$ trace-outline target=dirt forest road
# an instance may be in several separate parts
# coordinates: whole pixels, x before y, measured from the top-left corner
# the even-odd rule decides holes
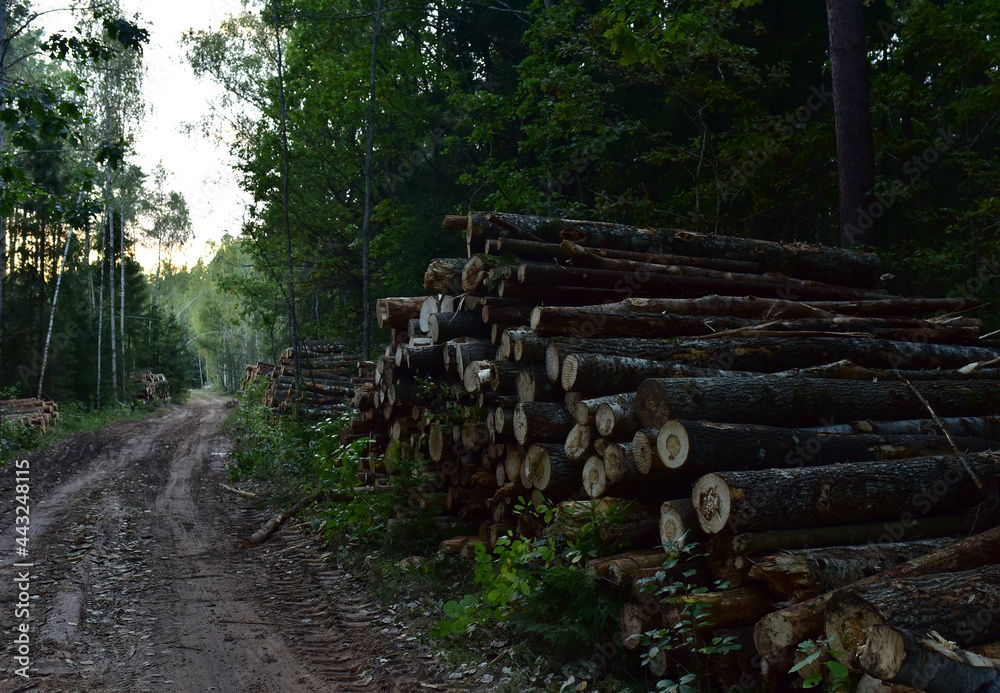
[[[0,693],[65,692],[219,691],[228,693],[446,690],[426,653],[391,613],[366,598],[355,578],[337,568],[316,539],[288,527],[267,543],[248,551],[235,544],[267,518],[266,512],[248,507],[247,500],[221,490],[229,441],[218,431],[227,411],[221,398],[197,391],[189,404],[165,410],[149,418],[78,435],[48,450],[28,456],[30,523],[27,557],[19,557],[16,531],[17,479],[14,459],[0,471],[0,623],[2,630]],[[16,562],[31,563],[27,602],[22,602]],[[30,653],[29,679],[18,675],[20,646]],[[28,644],[18,643],[18,625],[28,622]]]

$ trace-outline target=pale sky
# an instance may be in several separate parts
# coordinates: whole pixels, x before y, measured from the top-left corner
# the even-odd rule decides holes
[[[123,11],[128,18],[138,12],[141,17],[140,24],[150,32],[150,41],[143,51],[147,70],[143,86],[147,109],[145,120],[139,127],[139,136],[130,159],[150,175],[161,160],[168,173],[167,189],[182,193],[190,209],[194,241],[174,258],[174,265],[193,264],[201,256],[210,258],[205,243],[218,240],[226,233],[236,236],[240,231],[248,200],[237,185],[226,146],[218,146],[198,133],[184,134],[184,123],[196,123],[209,113],[208,101],[220,92],[211,80],[197,80],[186,59],[180,36],[189,29],[205,29],[217,27],[221,19],[244,10],[242,0],[175,0],[165,1],[121,0]],[[71,19],[68,12],[56,12],[45,16],[44,25],[48,31],[62,30]],[[155,250],[140,250],[136,255],[148,271],[155,266]],[[37,0],[32,6],[42,10],[67,6],[58,0]]]

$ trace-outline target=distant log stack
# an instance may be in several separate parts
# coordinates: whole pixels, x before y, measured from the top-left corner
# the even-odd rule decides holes
[[[840,628],[823,620],[823,609],[776,611],[778,602],[818,599],[878,570],[900,570],[927,555],[949,554],[953,540],[996,521],[1000,424],[1000,349],[980,342],[982,323],[967,313],[975,299],[890,296],[878,285],[884,268],[875,254],[816,246],[501,213],[446,217],[444,229],[465,232],[470,259],[434,259],[425,274],[427,296],[380,299],[377,311],[380,326],[391,331],[389,348],[359,374],[354,399],[360,413],[342,435],[345,442],[370,433],[386,459],[416,460],[432,477],[416,506],[441,508],[443,518],[480,527],[477,541],[492,542],[507,532],[571,536],[594,511],[606,517],[600,536],[623,553],[591,562],[593,572],[637,598],[623,616],[623,632],[678,621],[678,603],[650,604],[637,588],[683,540],[694,539],[708,549],[691,578],[710,591],[701,597],[716,623],[706,634],[737,632],[746,649],[758,648],[756,681],[788,675],[797,642]],[[519,497],[558,503],[553,524],[544,529],[512,511]],[[721,657],[710,662],[715,685],[723,689],[739,681],[747,661]],[[882,625],[912,629],[914,621],[897,624],[884,589],[873,604]],[[927,575],[971,569],[967,562],[939,558]]]
[[[148,370],[132,372],[129,377],[132,384],[132,389],[135,399],[148,402],[165,401],[169,398],[167,386],[168,385],[166,377],[162,374],[155,374]]]
[[[248,365],[243,387],[245,389],[258,380],[266,380],[267,385],[263,400],[266,405],[284,413],[289,412],[294,404],[298,401],[300,413],[311,418],[327,418],[340,416],[348,407],[354,394],[354,388],[362,384],[354,375],[358,366],[358,357],[344,346],[319,342],[304,342],[299,355],[300,375],[296,371],[296,358],[295,349],[291,347],[283,351],[276,366],[259,361],[255,366]]]
[[[0,401],[0,416],[5,421],[10,421],[37,428],[43,433],[59,419],[58,406],[56,402],[31,398],[13,399]]]

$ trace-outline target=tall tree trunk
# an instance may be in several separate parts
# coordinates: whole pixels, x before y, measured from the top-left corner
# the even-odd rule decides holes
[[[125,342],[125,292],[126,288],[125,265],[125,247],[124,196],[122,194],[122,208],[119,213],[120,241],[119,245],[120,249],[121,262],[120,281],[120,289],[119,298],[120,302],[119,319],[119,331],[121,343],[121,371],[122,394],[125,395],[126,382],[125,373],[127,368],[125,358],[126,345]]]
[[[67,263],[70,245],[74,234],[72,227],[68,234],[65,245],[62,261],[58,269],[46,337],[45,339],[36,395],[39,399],[43,398],[42,394],[44,378],[47,362],[48,352],[52,334],[61,280]]]
[[[101,409],[102,369],[102,347],[103,325],[104,306],[103,302],[104,294],[104,281],[106,253],[106,239],[102,226],[102,230],[99,254],[101,264],[100,283],[100,288],[98,304],[97,359],[97,374],[96,403],[97,409]]]
[[[0,108],[6,107],[2,96],[2,89],[6,83],[6,54],[8,45],[7,32],[7,0],[0,0]],[[3,339],[2,335],[3,319],[3,285],[5,277],[7,252],[6,219],[0,215],[0,357],[2,357],[2,347]],[[5,148],[5,133],[3,124],[0,124],[0,157],[3,153]],[[2,368],[0,368],[0,387],[3,386]]]
[[[280,33],[278,7],[278,0],[273,0],[274,25],[276,41],[276,48],[277,66],[280,106],[280,120],[282,144],[282,193],[283,221],[286,239],[286,248],[289,291],[289,310],[296,371],[300,373],[299,338],[295,301],[294,269],[290,228],[289,203],[289,167],[286,100],[284,90],[282,52]],[[301,376],[297,376],[297,383],[301,381]]]
[[[826,0],[827,8],[837,150],[840,224],[840,244],[845,248],[855,244],[872,247],[877,242],[876,221],[886,211],[878,206],[869,193],[875,182],[874,151],[867,76],[868,65],[865,44],[865,32],[862,0]]]
[[[362,235],[363,331],[363,360],[370,360],[371,334],[371,317],[370,294],[371,274],[370,263],[371,220],[373,185],[373,152],[375,129],[375,101],[377,54],[380,20],[382,8],[381,0],[375,0],[372,29],[372,44],[370,68],[369,96],[365,161],[365,202]]]

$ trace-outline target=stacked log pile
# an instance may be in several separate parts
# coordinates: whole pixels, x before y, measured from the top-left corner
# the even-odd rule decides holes
[[[0,401],[0,413],[4,420],[18,422],[28,426],[37,427],[42,433],[59,418],[58,405],[53,401],[49,401],[32,398],[24,398],[20,399],[10,399]]]
[[[259,361],[254,365],[247,364],[245,377],[241,389],[245,390],[252,385],[263,379],[268,379],[271,372],[275,369],[275,365],[265,362]]]
[[[544,498],[560,504],[554,525],[543,531],[568,534],[595,503],[616,520],[601,536],[629,550],[592,562],[591,570],[636,597],[623,613],[622,627],[627,647],[638,645],[629,636],[658,627],[673,627],[682,618],[682,603],[651,598],[640,589],[669,555],[663,546],[699,541],[708,557],[694,561],[693,585],[711,590],[696,599],[705,603],[713,626],[700,637],[735,635],[744,648],[739,653],[714,657],[710,666],[721,688],[746,675],[751,657],[759,652],[755,679],[781,681],[794,662],[796,643],[829,635],[853,656],[859,619],[904,630],[881,632],[868,646],[868,661],[882,662],[871,648],[908,646],[940,624],[961,647],[981,645],[938,620],[951,604],[901,620],[898,605],[928,587],[849,588],[880,570],[948,584],[952,595],[971,588],[959,571],[977,569],[1000,553],[981,552],[976,561],[948,561],[955,538],[990,526],[996,520],[997,454],[1000,448],[1000,348],[980,340],[982,323],[959,312],[976,305],[970,300],[890,296],[878,287],[882,269],[877,255],[810,246],[508,214],[475,214],[445,219],[445,228],[466,230],[470,259],[434,259],[425,274],[426,296],[380,299],[376,313],[391,342],[355,393],[359,413],[346,437],[375,431],[390,456],[419,461],[436,481],[425,488],[419,505],[480,524],[479,536],[459,542],[494,541],[508,531],[534,534],[539,529],[512,512],[517,497]],[[670,657],[653,659],[663,674]]]
[[[280,356],[277,366],[261,363],[254,367],[248,366],[244,388],[256,377],[267,377],[268,386],[264,396],[264,403],[282,413],[289,412],[297,400],[301,405],[300,410],[303,414],[316,418],[338,417],[349,404],[357,382],[352,376],[357,367],[358,357],[344,346],[319,342],[304,342],[298,354],[298,363],[302,373],[296,373],[296,351],[294,347],[286,348]],[[251,369],[256,369],[256,375],[252,376]]]
[[[148,402],[163,401],[168,398],[167,380],[164,374],[155,374],[148,370],[130,373],[130,378],[133,394],[136,399]]]

